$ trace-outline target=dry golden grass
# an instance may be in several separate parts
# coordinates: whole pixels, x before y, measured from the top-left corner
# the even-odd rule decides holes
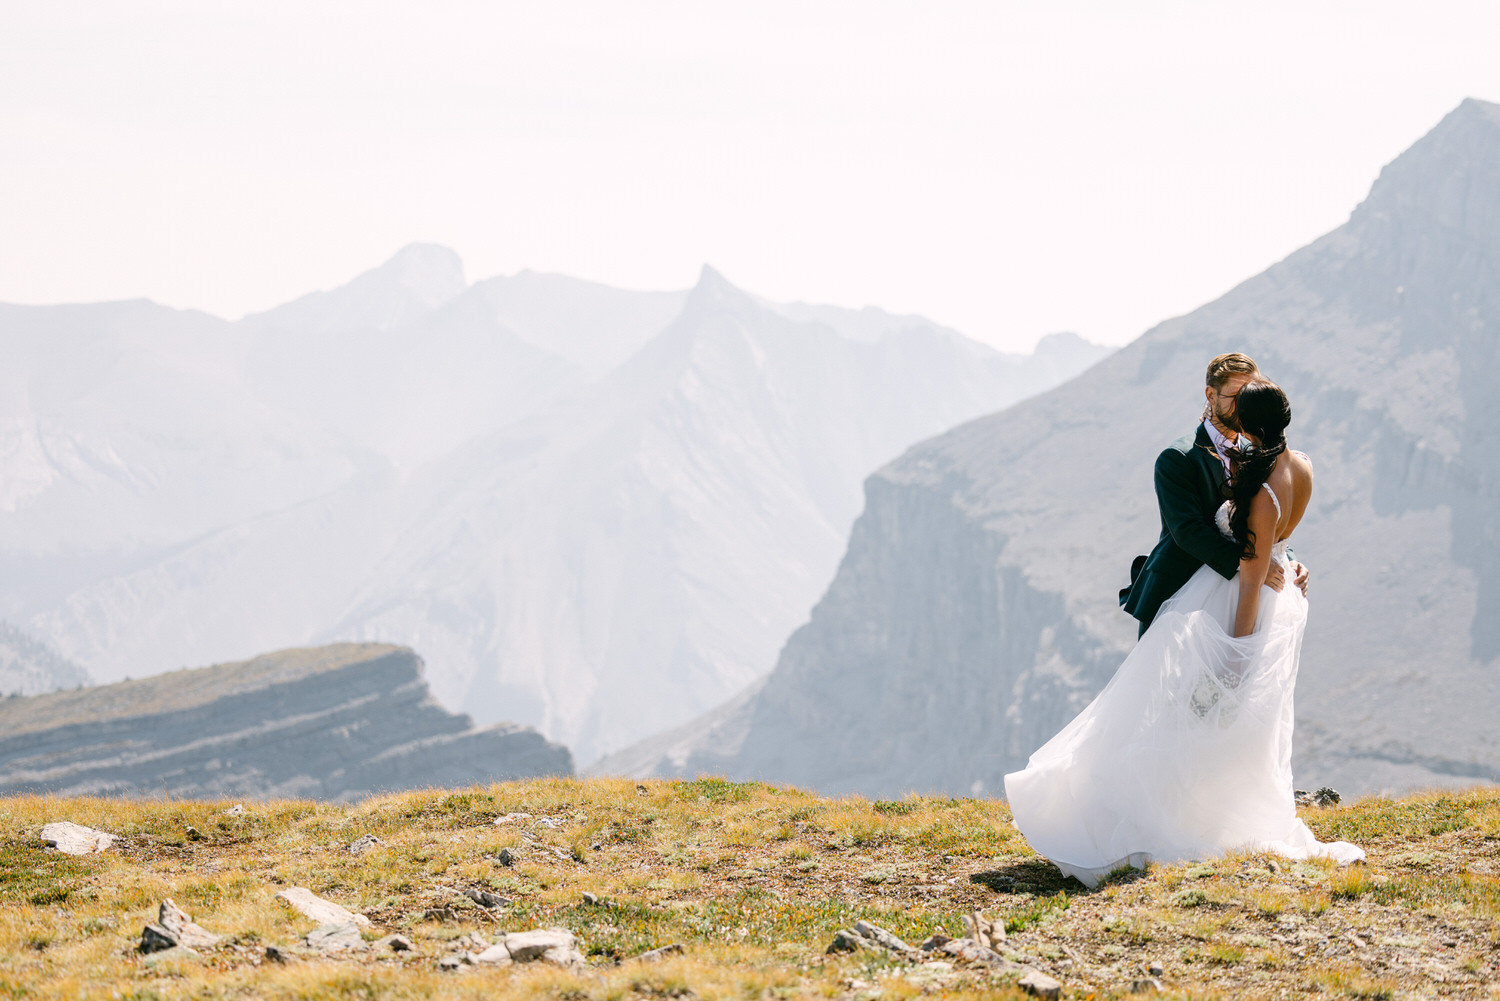
[[[226,814],[229,803],[26,798],[0,799],[0,998],[699,998],[1017,996],[1013,977],[955,964],[919,964],[881,953],[824,955],[835,931],[865,918],[916,944],[940,926],[956,935],[971,908],[1005,920],[1009,957],[1061,978],[1070,997],[1123,997],[1150,961],[1161,961],[1169,996],[1234,998],[1302,995],[1331,998],[1484,997],[1500,970],[1500,790],[1431,794],[1302,812],[1321,838],[1355,839],[1370,850],[1370,864],[1352,868],[1250,855],[1120,874],[1089,892],[1032,854],[999,801],[913,797],[895,802],[821,798],[798,790],[715,780],[646,783],[602,780],[534,780],[476,789],[395,794],[348,806],[297,802],[249,803],[240,817]],[[279,889],[301,885],[372,918],[368,939],[399,931],[415,941],[417,952],[278,965],[265,959],[266,946],[293,947],[313,925],[273,899]],[[590,962],[582,973],[540,966],[442,971],[437,964],[464,936],[549,926],[571,928]],[[164,897],[173,898],[226,943],[200,957],[148,963],[134,946]],[[61,818],[115,832],[122,840],[107,853],[74,859],[46,850],[36,838],[41,825]],[[513,901],[491,915],[460,896],[467,889],[488,889]],[[685,954],[651,965],[631,956],[676,941]],[[382,844],[356,857],[345,846],[368,832]],[[497,815],[530,813],[526,821],[496,827]],[[503,848],[517,857],[513,868],[495,860]]]

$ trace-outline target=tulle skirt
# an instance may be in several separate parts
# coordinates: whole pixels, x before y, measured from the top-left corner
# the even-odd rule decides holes
[[[1347,842],[1319,843],[1295,812],[1291,767],[1294,690],[1307,611],[1305,596],[1290,584],[1279,593],[1263,587],[1256,629],[1247,638],[1232,637],[1240,585],[1204,566],[1167,602],[1102,692],[1067,726],[1032,755],[1025,770],[1006,775],[1005,786],[1015,822],[1035,851],[1090,887],[1116,868],[1160,862],[1199,860],[1237,849],[1273,852],[1293,859],[1327,855],[1345,863],[1364,858],[1364,851]]]

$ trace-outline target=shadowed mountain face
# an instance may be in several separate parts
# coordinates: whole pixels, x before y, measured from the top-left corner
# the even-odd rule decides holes
[[[836,790],[892,795],[907,789],[999,792],[1002,779],[1094,696],[1134,642],[1135,624],[1115,604],[1133,556],[1153,546],[1159,529],[1151,475],[1156,452],[1197,422],[1206,362],[1221,351],[1244,350],[1288,392],[1293,408],[1290,444],[1311,454],[1318,476],[1313,500],[1293,542],[1312,572],[1311,611],[1299,681],[1295,769],[1299,783],[1336,784],[1347,791],[1500,779],[1500,738],[1492,722],[1500,697],[1500,434],[1493,416],[1500,398],[1500,107],[1469,100],[1386,169],[1347,224],[1190,315],[1166,323],[1055,391],[920,444],[866,481],[866,502],[834,582],[759,691],[691,730],[665,735],[601,766],[638,772],[717,771]]]
[[[914,441],[1048,387],[1109,352],[1065,334],[1048,337],[1033,356],[1004,355],[919,317],[757,301],[708,268],[692,291],[632,292],[530,272],[465,286],[460,261],[444,248],[415,246],[343,286],[234,323],[139,302],[73,307],[0,307],[0,615],[105,681],[306,644],[365,639],[420,648],[435,696],[484,722],[503,719],[534,725],[587,759],[693,717],[771,670],[779,647],[826,586],[860,505],[860,480]]]
[[[251,660],[68,692],[0,699],[0,796],[41,792],[65,795],[355,799],[377,792],[434,786],[464,786],[532,776],[572,774],[572,755],[528,728],[504,724],[476,730],[468,717],[445,712],[430,696],[422,679],[422,661],[408,649],[372,644],[342,644],[323,648],[283,651]]]

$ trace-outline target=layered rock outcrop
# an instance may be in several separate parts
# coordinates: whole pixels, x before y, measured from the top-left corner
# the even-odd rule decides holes
[[[381,644],[339,644],[267,654],[254,659],[79,690],[0,700],[0,795],[27,793],[122,796],[161,795],[190,798],[306,797],[347,801],[378,792],[430,786],[458,786],[531,776],[572,774],[570,751],[528,728],[504,723],[476,729],[467,716],[449,713],[432,698],[422,677],[422,660],[409,649]]]
[[[1191,314],[1165,323],[1058,389],[918,445],[866,481],[866,503],[834,582],[760,689],[694,737],[658,738],[651,753],[616,758],[636,774],[707,771],[887,796],[908,789],[998,793],[1003,778],[1098,692],[1135,640],[1135,624],[1115,605],[1133,556],[1148,551],[1159,533],[1151,466],[1161,447],[1196,424],[1206,361],[1224,350],[1248,351],[1292,400],[1291,445],[1313,455],[1316,493],[1294,540],[1299,556],[1313,568],[1312,604],[1298,688],[1295,770],[1299,782],[1357,791],[1500,780],[1500,736],[1493,725],[1500,689],[1500,438],[1494,418],[1500,395],[1500,106],[1468,100],[1386,169],[1347,224]]]

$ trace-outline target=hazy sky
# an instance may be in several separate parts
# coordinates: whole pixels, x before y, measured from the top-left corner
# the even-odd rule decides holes
[[[1485,2],[1048,0],[1035,2],[567,2],[236,2],[8,3],[0,7],[0,301],[39,303],[143,297],[233,318],[348,279],[415,240],[444,243],[462,254],[471,280],[532,267],[634,288],[685,288],[707,260],[738,285],[767,296],[919,312],[1003,347],[1027,348],[1043,333],[1070,328],[1098,341],[1125,342],[1158,320],[1196,307],[1343,221],[1385,164],[1468,95],[1500,101],[1500,3]]]

